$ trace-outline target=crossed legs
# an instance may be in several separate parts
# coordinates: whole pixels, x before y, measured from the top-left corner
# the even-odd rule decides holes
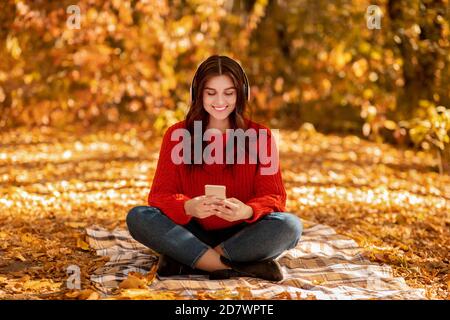
[[[181,226],[174,223],[157,208],[149,206],[140,206],[132,208],[127,216],[127,223],[130,233],[134,239],[161,254],[166,254],[180,262],[195,268],[210,272],[223,269],[229,269],[229,267],[223,264],[220,259],[221,255],[232,261],[256,261],[276,257],[286,250],[294,247],[299,240],[302,230],[302,225],[299,218],[289,213],[281,212],[275,212],[265,216],[253,224],[237,226],[224,230],[204,231],[196,222]]]
[[[195,268],[203,270],[210,272],[217,270],[226,269],[230,269],[230,267],[225,265],[221,262],[220,257],[223,253],[222,249],[218,246],[217,246],[213,249],[208,249],[197,261],[195,265]]]

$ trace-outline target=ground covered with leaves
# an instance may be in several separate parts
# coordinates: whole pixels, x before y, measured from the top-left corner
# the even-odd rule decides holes
[[[106,258],[97,256],[86,242],[84,227],[98,225],[112,230],[117,227],[126,228],[125,219],[128,210],[133,206],[145,203],[156,165],[161,138],[148,130],[125,124],[118,128],[84,131],[77,128],[54,129],[22,128],[0,133],[0,299],[97,299],[101,298],[88,278],[95,270],[105,264]],[[371,261],[392,266],[396,276],[402,276],[411,287],[426,289],[427,297],[434,299],[449,299],[450,205],[450,176],[436,173],[436,159],[425,153],[367,141],[354,136],[323,135],[305,127],[297,131],[280,130],[280,155],[283,177],[288,195],[287,209],[305,219],[329,225],[340,233],[356,240]],[[125,299],[141,298],[174,299],[180,298],[174,292],[152,292],[145,287],[154,279],[154,269],[147,275],[133,274],[122,284],[112,298]],[[69,265],[78,265],[81,271],[81,290],[69,290],[66,286]],[[213,296],[199,292],[198,299],[214,299],[227,297],[226,287],[223,292]],[[243,287],[238,295],[227,298],[253,298]]]

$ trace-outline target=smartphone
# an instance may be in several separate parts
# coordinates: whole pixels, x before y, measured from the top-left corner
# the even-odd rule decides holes
[[[226,199],[226,187],[222,185],[205,185],[205,195],[212,195],[216,196],[221,199]]]

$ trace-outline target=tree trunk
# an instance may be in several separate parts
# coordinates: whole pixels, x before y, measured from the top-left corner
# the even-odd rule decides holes
[[[445,10],[445,5],[442,0],[438,0],[430,3],[422,1],[389,0],[387,7],[394,35],[398,37],[400,41],[396,41],[398,47],[403,61],[403,66],[404,88],[402,93],[399,98],[397,120],[406,120],[414,117],[414,111],[419,105],[420,99],[431,101],[438,103],[440,98],[433,96],[436,91],[440,86],[440,80],[436,72],[439,68],[439,64],[445,61],[445,52],[438,49],[438,43],[442,36],[442,25],[434,22],[440,11]],[[416,24],[420,29],[420,34],[416,37],[411,36],[411,32],[404,32]],[[425,16],[431,14],[432,18]]]

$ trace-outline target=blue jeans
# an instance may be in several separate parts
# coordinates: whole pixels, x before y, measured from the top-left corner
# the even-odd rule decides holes
[[[160,254],[165,254],[182,263],[194,268],[197,261],[207,250],[220,245],[225,257],[232,261],[257,261],[267,259],[274,259],[286,250],[294,248],[300,239],[303,227],[300,219],[291,213],[281,212],[276,212],[266,215],[256,222],[249,224],[245,222],[228,228],[216,230],[204,230],[193,218],[187,225],[178,225],[165,215],[160,209],[150,206],[138,206],[131,209],[126,218],[129,231],[132,237],[139,242]]]

